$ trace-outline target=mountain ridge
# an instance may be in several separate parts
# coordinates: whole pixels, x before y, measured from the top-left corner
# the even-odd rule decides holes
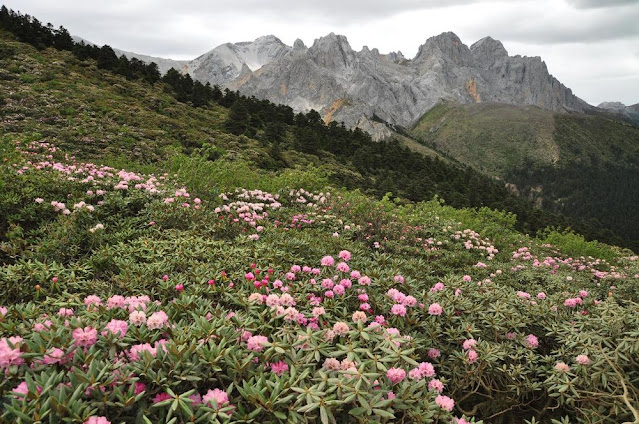
[[[378,49],[365,46],[358,52],[353,49],[345,36],[333,33],[317,38],[309,48],[299,39],[290,47],[273,35],[260,37],[253,41],[223,44],[186,63],[176,61],[175,68],[201,82],[241,91],[244,94],[288,105],[299,111],[318,110],[326,122],[333,120],[344,122],[348,127],[359,127],[380,140],[393,134],[389,126],[412,127],[423,114],[442,101],[456,101],[460,103],[498,102],[516,105],[533,105],[556,112],[581,112],[594,109],[591,105],[574,95],[571,90],[550,74],[545,63],[540,57],[510,56],[501,42],[487,36],[467,47],[454,32],[445,32],[429,38],[421,45],[413,59],[406,59],[401,52],[379,53]],[[125,52],[146,61],[154,58]]]

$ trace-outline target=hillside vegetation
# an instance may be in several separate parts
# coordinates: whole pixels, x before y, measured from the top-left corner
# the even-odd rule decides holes
[[[488,198],[522,210],[527,205],[473,170],[415,154],[397,142],[374,143],[363,132],[323,124],[316,113],[294,115],[288,108],[205,87],[203,105],[194,108],[194,83],[175,75],[153,82],[98,66],[98,61],[44,46],[37,49],[0,32],[1,111],[0,166],[0,412],[0,422],[154,423],[158,422],[269,423],[505,423],[638,422],[639,376],[639,257],[628,250],[592,241],[572,232],[548,229],[531,238],[517,229],[533,222],[482,205]],[[537,219],[560,219],[537,211]],[[390,188],[403,196],[383,195]]]
[[[614,121],[604,115],[590,114],[557,114],[534,107],[519,107],[501,104],[483,104],[463,105],[444,103],[430,110],[411,131],[416,139],[485,174],[495,176],[514,185],[517,193],[536,202],[547,210],[590,223],[594,227],[602,227],[623,236],[634,245],[639,237],[639,214],[635,203],[639,196],[639,128],[620,121]]]

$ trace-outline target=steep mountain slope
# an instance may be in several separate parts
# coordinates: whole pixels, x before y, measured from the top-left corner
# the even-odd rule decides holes
[[[411,131],[416,139],[488,175],[496,176],[510,184],[511,190],[534,201],[540,206],[570,216],[586,219],[597,219],[605,226],[633,237],[639,237],[639,213],[636,209],[636,202],[639,197],[639,128],[611,119],[608,113],[570,114],[559,114],[531,106],[519,107],[501,104],[482,104],[464,105],[448,103],[432,108]]]
[[[190,74],[195,79],[204,83],[223,86],[238,78],[242,77],[287,54],[291,49],[274,36],[270,35],[256,39],[252,42],[228,43],[221,45],[189,62],[184,66],[184,71]]]
[[[401,59],[398,55],[380,55],[378,51],[365,48],[359,52],[353,50],[344,36],[332,34],[318,39],[309,49],[299,43],[290,54],[268,64],[255,73],[234,82],[231,86],[246,94],[290,105],[297,109],[313,108],[319,111],[327,122],[333,120],[345,122],[347,126],[358,126],[380,139],[391,134],[390,130],[378,121],[409,128],[426,112],[442,100],[454,101],[466,104],[486,102],[498,102],[516,105],[534,105],[550,111],[582,111],[591,108],[548,73],[545,63],[538,57],[509,56],[501,43],[487,37],[468,47],[453,33],[448,32],[428,39],[412,60]]]

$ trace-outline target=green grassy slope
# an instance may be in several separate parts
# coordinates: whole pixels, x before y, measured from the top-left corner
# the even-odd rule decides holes
[[[417,139],[484,173],[514,184],[518,193],[537,202],[549,210],[602,225],[636,239],[639,235],[639,211],[635,208],[639,193],[639,128],[598,115],[572,114],[556,114],[533,107],[520,107],[498,104],[483,104],[463,105],[444,103],[430,110],[411,131]]]

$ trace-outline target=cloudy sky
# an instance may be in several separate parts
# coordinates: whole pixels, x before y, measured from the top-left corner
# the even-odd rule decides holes
[[[2,3],[12,9],[35,16],[42,21],[65,27],[72,33],[99,44],[107,44],[124,50],[156,56],[178,59],[191,59],[225,42],[249,41],[263,35],[273,34],[290,46],[299,37],[309,46],[317,38],[332,32],[346,36],[354,49],[359,50],[364,44],[383,53],[401,50],[406,57],[413,57],[427,38],[448,31],[454,31],[467,46],[487,35],[500,40],[511,55],[540,56],[547,64],[550,72],[580,97],[594,105],[604,101],[621,101],[627,105],[639,103],[639,0],[324,0],[106,0],[6,0]]]

